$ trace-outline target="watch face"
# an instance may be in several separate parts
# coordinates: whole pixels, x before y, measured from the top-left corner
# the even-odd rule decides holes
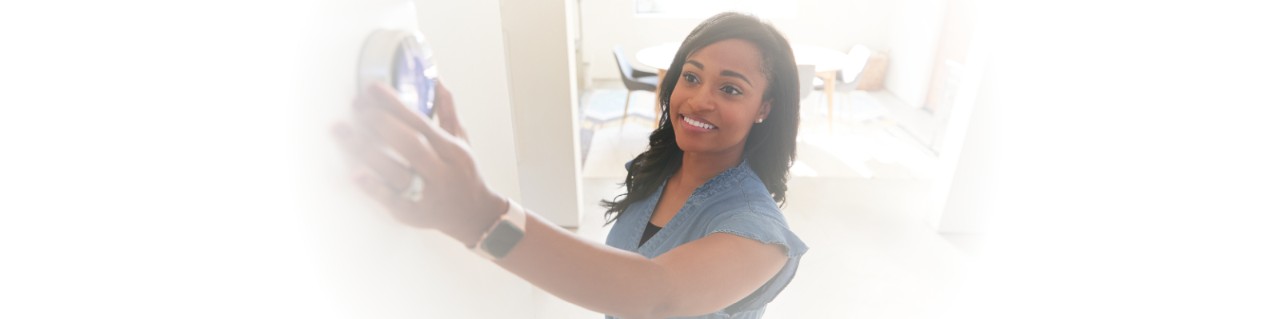
[[[514,247],[524,236],[524,232],[508,221],[504,220],[495,226],[490,234],[483,243],[483,247],[488,253],[496,258],[501,258],[508,254]]]

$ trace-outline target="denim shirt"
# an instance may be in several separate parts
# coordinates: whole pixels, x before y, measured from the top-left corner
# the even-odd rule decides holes
[[[665,182],[652,195],[627,207],[615,222],[606,240],[607,245],[641,254],[645,257],[651,259],[684,244],[718,232],[727,233],[769,244],[781,245],[786,249],[788,260],[782,269],[771,279],[747,297],[717,312],[689,318],[759,318],[763,316],[765,306],[787,286],[796,273],[800,258],[809,248],[790,230],[780,210],[763,183],[748,164],[744,161],[737,166],[721,173],[696,189],[677,213],[660,231],[642,245],[638,245],[645,227],[651,218],[657,202],[665,187]]]

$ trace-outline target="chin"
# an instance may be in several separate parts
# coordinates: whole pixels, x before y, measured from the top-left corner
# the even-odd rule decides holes
[[[720,153],[727,152],[731,147],[720,145],[710,145],[714,143],[707,143],[713,141],[691,141],[687,138],[682,137],[677,133],[676,143],[683,153]]]
[[[708,147],[699,141],[693,141],[688,137],[681,133],[677,131],[676,136],[676,143],[679,148],[684,152],[700,152],[704,151]]]

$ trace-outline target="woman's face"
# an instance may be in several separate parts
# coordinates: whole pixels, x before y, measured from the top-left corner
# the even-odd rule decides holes
[[[752,43],[737,39],[728,39],[711,44],[692,53],[683,65],[679,79],[672,92],[670,99],[670,114],[675,132],[677,144],[684,152],[711,155],[739,156],[743,150],[747,136],[757,119],[765,118],[771,108],[763,96],[768,86],[761,53]]]

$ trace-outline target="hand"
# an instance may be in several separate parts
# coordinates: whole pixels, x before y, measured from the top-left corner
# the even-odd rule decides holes
[[[398,98],[390,87],[382,83],[373,84],[355,100],[354,107],[355,122],[334,124],[333,134],[354,161],[353,177],[358,185],[366,194],[379,202],[403,223],[417,227],[438,229],[469,246],[506,210],[505,199],[488,188],[479,174],[469,148],[465,132],[458,121],[456,110],[450,92],[437,82],[435,103],[439,126],[410,110]],[[415,174],[421,178],[422,185],[421,198],[417,200],[401,195],[411,184]]]

